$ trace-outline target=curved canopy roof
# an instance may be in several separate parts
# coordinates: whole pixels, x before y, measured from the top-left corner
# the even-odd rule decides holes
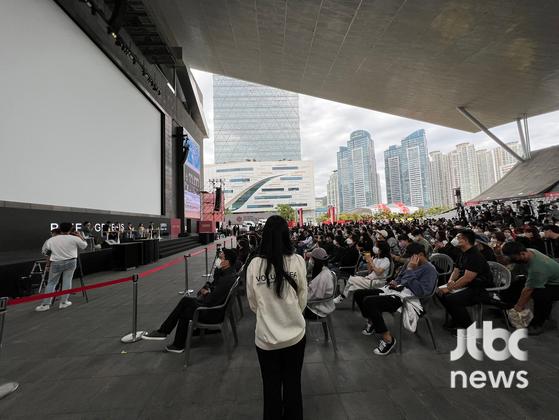
[[[462,0],[427,0],[417,1],[395,0],[257,0],[253,1],[201,0],[158,0],[145,3],[151,16],[170,44],[182,47],[184,62],[194,68],[292,91],[473,132],[479,130],[457,112],[456,107],[464,106],[488,127],[509,123],[524,113],[531,116],[559,109],[559,38],[557,32],[559,5],[558,1]]]
[[[548,148],[532,151],[531,158],[532,159],[517,163],[504,177],[491,187],[475,198],[465,204],[475,205],[480,202],[485,201],[528,198],[541,196],[549,192],[555,192],[559,183],[559,146],[553,146]]]

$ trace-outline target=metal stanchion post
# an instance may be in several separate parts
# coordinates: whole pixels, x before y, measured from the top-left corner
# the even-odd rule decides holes
[[[7,311],[7,304],[8,298],[3,296],[0,300],[0,349],[1,349],[3,333],[5,316]],[[1,399],[17,390],[19,386],[18,382],[8,382],[0,385],[0,399]]]
[[[206,247],[205,250],[205,260],[206,272],[206,276],[210,275],[209,274],[208,263],[208,247]]]
[[[132,282],[133,286],[133,302],[132,325],[132,333],[128,334],[121,338],[121,342],[126,343],[131,343],[139,341],[146,332],[144,331],[137,331],[137,311],[138,289],[138,282],[139,276],[134,273]]]
[[[233,249],[233,237],[232,235],[230,239],[231,243],[231,249]]]
[[[206,274],[203,274],[202,277],[211,277],[211,276],[208,264],[208,247],[205,247],[204,252],[205,250],[205,260]]]
[[[185,271],[185,287],[183,291],[179,291],[179,294],[183,294],[186,296],[191,295],[194,291],[193,289],[189,289],[189,276],[188,259],[191,255],[189,253],[188,255],[184,255]]]

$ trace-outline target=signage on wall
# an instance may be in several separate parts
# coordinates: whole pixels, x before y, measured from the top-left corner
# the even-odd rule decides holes
[[[109,231],[115,231],[117,230],[124,231],[126,227],[124,223],[111,223]],[[95,223],[91,222],[92,230],[99,233],[101,232],[103,227],[106,223],[101,223],[97,222]],[[159,223],[159,229],[162,233],[166,233],[168,230],[168,223]],[[50,222],[50,230],[57,229],[59,226],[59,224],[55,222]],[[81,230],[83,223],[77,222],[73,224],[76,230]],[[144,223],[144,225],[149,225],[149,221],[148,223]],[[157,227],[157,223],[153,224]]]
[[[201,179],[201,151],[200,146],[190,135],[188,141],[189,149],[187,158],[184,167],[184,215],[185,219],[201,219],[201,197],[200,193]]]

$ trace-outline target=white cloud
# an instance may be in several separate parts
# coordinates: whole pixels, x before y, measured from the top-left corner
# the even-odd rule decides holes
[[[423,128],[426,132],[429,151],[439,150],[445,152],[452,150],[456,144],[463,142],[471,142],[478,148],[493,148],[498,146],[482,132],[474,134],[423,122],[308,96],[300,95],[300,122],[302,145],[302,158],[314,161],[316,197],[326,195],[326,185],[331,172],[336,168],[336,153],[339,147],[346,144],[352,131],[363,129],[370,132],[374,142],[378,172],[384,199],[386,199],[383,152],[392,144],[399,144],[400,140],[414,131]],[[559,144],[559,111],[530,118],[529,122],[532,150]],[[211,136],[204,142],[205,163],[213,163],[213,103],[212,74],[200,71],[192,70],[204,97],[204,109]],[[494,133],[505,142],[518,141],[518,132],[515,122],[492,129]]]

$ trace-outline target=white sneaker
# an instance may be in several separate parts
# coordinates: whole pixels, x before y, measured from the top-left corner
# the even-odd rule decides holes
[[[41,312],[46,311],[50,309],[50,305],[46,304],[42,304],[38,306],[35,309],[36,312]]]
[[[336,304],[341,304],[339,303],[343,302],[344,298],[342,295],[338,295],[337,297],[333,299],[333,302]]]
[[[65,302],[61,302],[59,305],[59,309],[64,309],[72,305],[72,302],[71,301],[67,301]]]

